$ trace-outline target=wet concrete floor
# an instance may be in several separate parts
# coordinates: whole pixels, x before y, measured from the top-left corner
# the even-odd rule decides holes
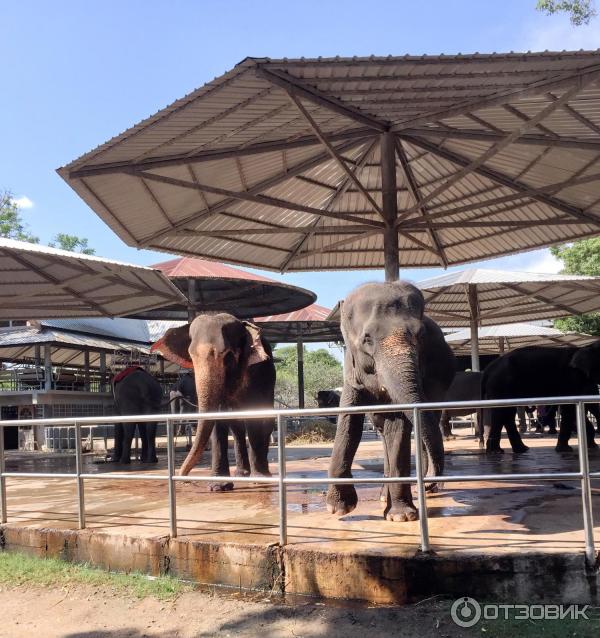
[[[471,483],[446,483],[440,492],[427,496],[431,544],[438,553],[494,553],[533,551],[581,553],[584,547],[580,487],[577,481],[505,483],[479,482]],[[306,549],[385,554],[414,554],[419,544],[418,522],[398,523],[383,521],[378,486],[357,486],[360,501],[355,511],[340,518],[327,513],[324,500],[326,485],[288,487],[288,543]],[[177,484],[178,536],[192,539],[267,545],[278,541],[277,486],[238,483],[233,492],[211,493],[206,484]],[[129,467],[98,462],[92,453],[85,456],[84,472],[106,474],[107,480],[85,480],[87,526],[92,530],[145,537],[165,536],[169,532],[167,482],[108,479],[112,472],[166,473],[166,452],[159,450],[159,464],[150,467],[133,461]],[[508,446],[504,455],[491,457],[484,455],[469,430],[460,431],[456,439],[447,443],[446,475],[578,471],[577,450],[561,456],[554,451],[554,439],[533,434],[524,436],[532,449],[525,455],[512,455]],[[8,520],[11,525],[77,529],[77,499],[74,479],[7,478]],[[326,476],[331,444],[289,447],[287,468],[289,476],[315,477]],[[6,471],[25,472],[73,472],[76,466],[73,455],[7,452]],[[382,442],[372,439],[361,442],[354,465],[354,476],[382,476]],[[600,481],[596,482],[593,499],[597,515],[596,540],[600,544]],[[591,471],[600,471],[600,453],[590,454]],[[276,474],[276,448],[270,451],[271,471]],[[183,449],[177,451],[177,467],[186,455]],[[205,464],[194,472],[207,473]]]

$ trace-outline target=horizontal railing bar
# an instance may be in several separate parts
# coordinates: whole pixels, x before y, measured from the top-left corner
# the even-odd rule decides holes
[[[266,477],[262,476],[258,476],[254,477],[250,476],[237,477],[227,476],[216,476],[184,475],[175,475],[172,480],[179,482],[215,482],[254,483],[277,484],[279,480],[277,476]]]
[[[7,478],[50,478],[73,479],[77,478],[77,474],[73,473],[52,473],[14,472],[3,472],[0,476]]]
[[[169,420],[174,422],[196,420],[229,420],[275,418],[280,415],[284,417],[315,416],[322,416],[359,413],[381,413],[404,412],[415,409],[422,410],[460,409],[467,408],[489,408],[507,406],[553,405],[575,404],[580,402],[589,403],[600,403],[600,394],[562,397],[534,397],[519,399],[513,399],[448,402],[428,402],[412,404],[389,404],[383,405],[340,407],[336,408],[272,409],[244,411],[195,413],[115,416],[77,417],[42,419],[27,419],[19,420],[19,426],[48,425],[57,425],[87,427],[98,425],[120,423],[143,423]],[[14,420],[2,420],[0,424],[0,428],[16,425]]]
[[[167,475],[137,474],[125,474],[104,472],[102,473],[82,473],[80,476],[85,479],[101,479],[130,480],[169,480]]]

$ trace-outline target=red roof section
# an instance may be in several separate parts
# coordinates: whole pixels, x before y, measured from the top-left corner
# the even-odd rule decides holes
[[[317,304],[311,304],[305,308],[293,312],[256,318],[255,322],[278,321],[324,321],[331,312],[331,310]]]
[[[215,278],[230,278],[274,282],[279,283],[272,279],[223,264],[223,263],[196,258],[186,257],[182,257],[152,265],[151,267],[159,270],[169,277],[192,277]]]

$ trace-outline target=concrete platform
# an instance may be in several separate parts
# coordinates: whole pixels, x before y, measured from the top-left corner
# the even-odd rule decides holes
[[[381,603],[402,602],[441,593],[507,600],[517,595],[555,602],[598,602],[596,573],[585,569],[580,489],[578,482],[540,483],[447,483],[440,493],[428,496],[429,526],[434,555],[420,555],[418,522],[394,523],[383,521],[378,487],[358,487],[359,505],[351,514],[338,518],[327,513],[324,503],[325,486],[288,488],[289,545],[278,547],[277,489],[272,486],[239,484],[232,493],[210,493],[205,484],[177,484],[178,539],[169,538],[167,484],[155,481],[85,480],[87,530],[77,532],[76,485],[70,480],[7,479],[8,522],[1,530],[0,542],[5,549],[21,549],[43,555],[55,555],[123,570],[135,569],[154,574],[168,572],[205,583],[300,594],[368,600]],[[475,474],[577,471],[577,454],[559,455],[554,452],[554,439],[532,435],[526,437],[532,451],[518,457],[508,451],[501,457],[486,457],[472,436],[464,434],[447,445],[447,474]],[[289,447],[288,474],[299,476],[325,476],[331,446]],[[73,471],[75,458],[55,455],[7,453],[7,471]],[[355,476],[382,475],[381,442],[372,440],[361,443],[355,462]],[[83,471],[107,474],[124,468],[107,464],[94,464],[90,455]],[[593,501],[597,512],[596,542],[600,548],[600,489],[594,489]],[[590,455],[591,470],[600,471],[600,454]],[[165,455],[151,473],[165,472]],[[131,471],[148,471],[145,466],[132,463]],[[186,452],[178,452],[178,465]]]

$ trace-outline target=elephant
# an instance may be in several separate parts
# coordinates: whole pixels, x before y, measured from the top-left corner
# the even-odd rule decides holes
[[[396,403],[414,403],[443,400],[454,375],[455,366],[454,357],[438,325],[424,314],[424,299],[420,290],[408,282],[371,283],[360,286],[348,295],[341,306],[341,327],[346,347],[343,388],[340,407]],[[406,413],[372,414],[374,425],[382,434],[384,450],[384,465],[386,477],[406,476],[410,475],[412,411]],[[362,436],[364,414],[353,413],[339,415],[329,471],[329,477],[352,477],[351,466]],[[384,495],[385,502],[384,519],[392,521],[417,520],[418,514],[413,503],[409,484],[390,484]],[[432,412],[424,411],[422,415],[422,437],[433,475],[442,475],[444,467],[443,439],[437,419]],[[326,501],[328,512],[343,515],[355,509],[358,499],[353,484],[329,485]]]
[[[475,371],[458,371],[455,375],[453,380],[446,393],[444,401],[476,401],[481,399],[481,385],[482,373]],[[461,409],[443,410],[440,419],[440,427],[445,438],[449,439],[452,434],[450,423],[450,412],[456,416],[465,416],[476,412],[477,416],[477,431],[481,443],[483,441],[482,422],[481,410],[476,410],[473,408],[463,408]]]
[[[234,409],[274,408],[275,369],[271,347],[261,335],[258,327],[227,313],[199,314],[190,324],[170,329],[152,346],[152,350],[161,352],[164,357],[188,369],[193,367],[199,412]],[[252,475],[270,476],[267,456],[271,434],[274,428],[274,419],[253,419],[246,422],[218,421],[216,427],[213,421],[199,420],[192,446],[180,470],[181,475],[188,475],[200,458],[210,437],[212,457],[212,474],[219,476],[230,476],[228,456],[228,432],[230,428],[236,444],[236,473],[243,476]],[[210,484],[211,491],[224,491],[233,489],[233,482]],[[246,434],[250,448],[250,456],[246,444]]]
[[[319,408],[334,408],[338,407],[340,402],[341,392],[339,389],[333,389],[329,390],[321,390],[317,392],[316,400]],[[337,421],[337,417],[333,416],[327,416],[326,418],[333,423]]]
[[[572,396],[598,393],[598,384],[600,380],[600,340],[584,347],[567,346],[563,347],[541,346],[531,346],[517,349],[505,354],[488,366],[483,374],[482,385],[482,395],[484,399],[501,399],[535,397]],[[501,452],[500,444],[501,430],[504,425],[514,453],[525,453],[529,448],[523,443],[515,423],[515,407],[491,408],[489,422],[485,424],[486,450],[491,453]],[[575,406],[566,404],[561,407],[561,422],[556,451],[562,452],[571,451],[568,441],[575,427]],[[596,447],[593,425],[586,419],[587,442],[590,448]],[[597,408],[592,408],[593,412],[597,414]]]
[[[159,382],[149,373],[140,367],[126,369],[114,377],[112,384],[116,410],[119,415],[158,414],[162,406],[162,388]],[[112,458],[112,462],[130,463],[132,441],[137,426],[142,443],[141,461],[147,463],[154,463],[158,461],[156,454],[156,439],[157,423],[123,423],[115,425],[115,446]]]

